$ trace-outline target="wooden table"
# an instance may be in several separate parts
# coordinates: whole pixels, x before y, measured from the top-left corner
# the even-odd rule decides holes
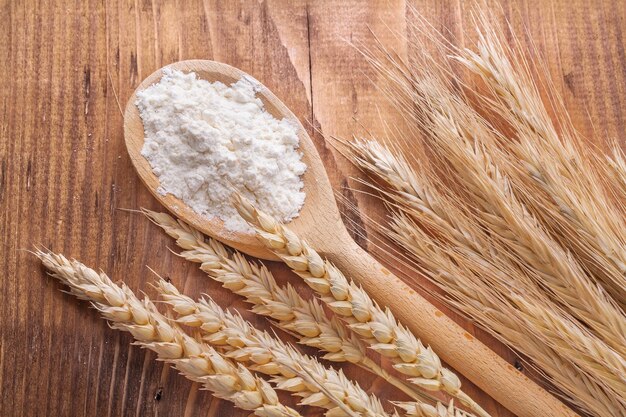
[[[0,260],[0,416],[112,416],[125,415],[244,416],[227,402],[219,401],[153,359],[154,355],[130,345],[130,337],[110,329],[87,304],[60,292],[61,286],[46,277],[38,261],[25,250],[38,243],[106,271],[115,279],[124,280],[132,289],[152,294],[150,267],[169,278],[192,297],[207,291],[223,305],[244,311],[246,305],[169,251],[174,242],[140,215],[119,209],[160,208],[134,173],[123,143],[121,108],[141,80],[157,68],[175,61],[194,58],[219,60],[243,69],[268,85],[303,121],[327,135],[382,135],[385,124],[398,120],[371,82],[372,71],[348,41],[372,45],[374,32],[385,46],[405,52],[405,41],[390,34],[389,27],[403,35],[406,27],[406,4],[401,1],[165,1],[156,0],[42,1],[3,0],[0,5],[0,92],[2,121],[0,125],[0,228],[3,255]],[[626,5],[623,1],[527,0],[491,5],[499,17],[509,19],[527,45],[532,40],[542,54],[578,128],[602,147],[610,137],[624,139],[624,105],[626,94]],[[353,168],[317,134],[313,135],[337,193],[358,204],[364,214],[381,208],[351,190]],[[445,28],[458,36],[471,25],[470,4],[431,0],[415,2],[415,7],[439,29]],[[398,394],[348,366],[346,372],[361,382],[362,386],[387,398]],[[496,416],[509,416],[508,412],[465,380],[466,390]],[[513,364],[516,356],[465,322],[465,326]],[[278,264],[270,269],[307,291]],[[258,324],[266,327],[266,321],[252,318]]]

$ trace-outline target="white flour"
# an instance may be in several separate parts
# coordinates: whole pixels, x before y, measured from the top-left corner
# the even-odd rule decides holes
[[[198,213],[208,218],[221,218],[227,230],[249,232],[250,228],[231,205],[230,196],[235,189],[260,208],[283,221],[289,221],[298,215],[305,198],[301,176],[306,168],[297,149],[299,144],[296,127],[286,119],[278,120],[266,111],[260,99],[256,98],[253,82],[243,78],[229,87],[219,82],[212,83],[198,79],[195,73],[185,74],[177,70],[165,69],[162,80],[137,94],[136,104],[143,120],[146,140],[141,153],[149,162],[161,185],[160,192],[173,194]]]

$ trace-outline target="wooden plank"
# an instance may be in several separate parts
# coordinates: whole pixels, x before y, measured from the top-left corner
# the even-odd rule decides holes
[[[192,297],[206,291],[224,306],[246,311],[246,305],[167,250],[174,244],[142,217],[119,208],[159,208],[134,173],[124,147],[120,109],[140,81],[159,66],[182,59],[203,58],[219,60],[243,69],[265,83],[305,122],[309,121],[326,135],[385,134],[381,113],[389,123],[399,123],[368,79],[373,74],[348,41],[372,45],[374,31],[384,45],[404,51],[404,42],[387,33],[387,25],[402,34],[405,29],[405,4],[401,1],[335,1],[331,2],[279,1],[233,3],[208,0],[14,1],[0,0],[0,113],[0,233],[4,255],[0,260],[0,415],[116,416],[125,415],[246,416],[154,361],[154,355],[131,346],[129,337],[109,329],[93,310],[60,292],[61,286],[45,278],[39,264],[25,250],[38,243],[81,260],[127,282],[132,289],[153,294],[148,284],[153,278],[146,265],[169,277]],[[626,88],[625,20],[626,8],[623,2],[568,0],[552,1],[526,0],[499,5],[518,32],[529,31],[523,42],[533,41],[543,55],[578,128],[595,143],[604,147],[609,138],[622,138],[626,127],[623,112]],[[314,136],[337,192],[356,202],[364,215],[379,212],[380,207],[349,190],[354,170],[318,134]],[[416,1],[414,6],[431,21],[458,34],[472,22],[465,2]],[[379,379],[373,380],[351,366],[345,371],[372,391],[389,398],[397,395]],[[511,415],[466,382],[467,390],[497,417]],[[309,291],[278,264],[270,265],[282,281],[288,279],[304,293]],[[477,335],[513,363],[515,356],[476,330]],[[266,321],[245,314],[262,327]]]

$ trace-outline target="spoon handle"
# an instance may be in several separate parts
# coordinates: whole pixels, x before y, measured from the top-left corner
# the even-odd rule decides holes
[[[369,294],[382,306],[388,306],[398,320],[410,329],[425,345],[430,345],[443,361],[458,371],[510,411],[521,417],[550,416],[577,416],[574,412],[487,347],[384,267],[350,238],[350,243],[345,239],[342,245],[327,252],[326,256],[349,278],[362,285]]]

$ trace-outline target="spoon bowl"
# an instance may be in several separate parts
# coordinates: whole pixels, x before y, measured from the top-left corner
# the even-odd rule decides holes
[[[342,222],[336,204],[332,188],[319,155],[311,139],[296,117],[282,102],[263,85],[242,71],[225,64],[204,60],[194,60],[175,63],[167,67],[187,72],[194,72],[202,79],[230,84],[244,78],[256,84],[257,96],[262,100],[267,111],[277,118],[287,118],[297,126],[300,146],[307,169],[303,177],[306,199],[299,216],[289,223],[289,228],[303,238],[324,257],[332,261],[347,277],[363,287],[380,305],[389,307],[397,319],[401,322],[451,366],[457,369],[484,391],[517,415],[524,417],[537,416],[575,416],[573,412],[501,358],[386,269],[353,241]],[[231,232],[225,229],[222,221],[201,216],[176,197],[159,193],[159,181],[152,171],[150,164],[141,154],[144,141],[143,124],[135,104],[137,92],[159,81],[163,73],[161,69],[152,74],[141,83],[127,104],[124,123],[125,142],[131,159],[140,177],[154,196],[166,207],[178,217],[204,233],[246,254],[265,259],[274,260],[279,259],[269,251],[251,234]]]
[[[288,119],[296,126],[302,155],[302,161],[308,166],[303,178],[306,200],[299,215],[288,226],[299,232],[313,222],[315,217],[321,214],[328,221],[335,222],[342,228],[340,216],[336,206],[331,186],[318,153],[309,135],[295,115],[266,87],[254,78],[242,71],[226,64],[207,60],[189,60],[175,63],[156,71],[146,78],[137,88],[129,100],[125,110],[124,121],[124,133],[127,149],[133,164],[140,177],[152,194],[158,200],[174,214],[202,232],[246,254],[268,260],[279,259],[261,244],[252,233],[233,232],[225,228],[222,220],[218,218],[208,218],[196,212],[172,194],[159,192],[160,181],[153,172],[149,162],[141,153],[144,142],[144,128],[136,103],[137,93],[153,84],[158,83],[162,76],[164,68],[169,68],[186,72],[195,72],[199,78],[212,82],[219,81],[229,86],[243,78],[254,84],[257,96],[263,102],[265,109],[277,119]]]

